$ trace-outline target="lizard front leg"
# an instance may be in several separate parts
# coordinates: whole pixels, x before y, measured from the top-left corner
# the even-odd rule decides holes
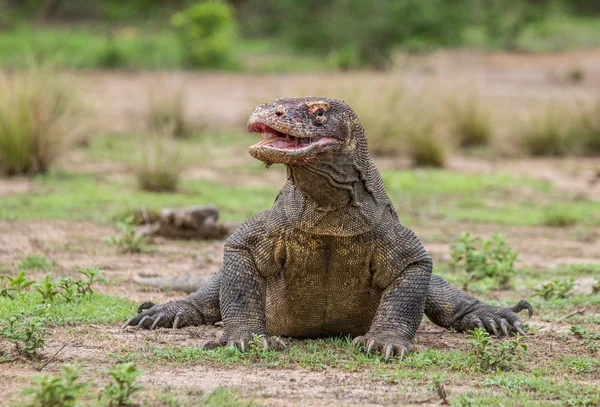
[[[223,268],[224,270],[220,293],[221,314],[223,318],[224,333],[217,342],[210,342],[204,345],[205,349],[217,346],[235,346],[243,352],[247,349],[249,343],[257,336],[261,337],[262,346],[266,349],[277,349],[282,350],[286,347],[279,337],[269,337],[266,328],[265,304],[266,288],[266,279],[260,273],[249,251],[243,248],[230,248],[225,251]]]
[[[364,336],[360,336],[354,339],[355,343],[362,345],[368,353],[375,349],[384,354],[386,363],[392,355],[398,356],[402,359],[406,351],[410,349],[416,332],[422,320],[425,299],[431,274],[432,260],[428,257],[411,264],[405,269],[403,273],[392,282],[384,292],[378,309],[370,329]]]
[[[526,335],[522,321],[516,313],[527,309],[530,318],[533,312],[532,306],[526,300],[522,300],[512,307],[498,307],[486,304],[460,290],[440,277],[432,275],[424,312],[431,321],[440,326],[453,329],[460,332],[465,332],[479,327],[484,328],[491,334],[508,336],[511,332]]]

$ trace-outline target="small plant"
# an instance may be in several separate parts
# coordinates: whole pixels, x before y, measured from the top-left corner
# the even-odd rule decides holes
[[[20,296],[25,289],[34,283],[34,281],[28,281],[25,272],[21,272],[17,277],[6,276],[2,276],[2,283],[5,279],[8,283],[5,287],[4,284],[0,285],[0,296],[8,297],[12,299],[15,295]]]
[[[70,278],[61,278],[56,280],[56,285],[59,290],[58,294],[67,302],[76,302],[79,296],[79,281],[75,281]]]
[[[445,405],[449,405],[448,398],[449,393],[445,387],[445,381],[438,375],[433,377],[430,387],[430,390],[436,391],[435,392],[442,402],[441,404]]]
[[[144,387],[142,385],[134,383],[137,377],[144,372],[136,368],[135,363],[130,362],[116,365],[113,369],[104,369],[101,371],[112,377],[113,381],[109,382],[104,389],[103,396],[110,407],[111,406],[123,406],[131,404],[131,396],[137,392],[141,391]]]
[[[54,261],[51,260],[43,256],[37,255],[29,255],[17,266],[22,270],[48,270],[52,269],[55,265]]]
[[[566,227],[575,225],[578,221],[577,217],[572,214],[566,207],[556,206],[549,206],[544,209],[543,214],[543,224],[547,226],[558,227]]]
[[[541,288],[535,289],[535,295],[541,297],[545,300],[558,299],[563,299],[568,298],[572,295],[572,291],[574,286],[574,282],[573,278],[568,280],[554,280],[548,283],[544,283]]]
[[[476,328],[470,332],[467,336],[471,341],[469,353],[473,360],[472,365],[483,371],[500,370],[508,369],[513,365],[519,362],[521,357],[527,350],[527,345],[524,341],[523,337],[517,334],[514,339],[507,339],[494,342],[488,332],[482,328]]]
[[[121,229],[122,233],[120,237],[111,236],[109,239],[109,243],[115,246],[123,253],[138,253],[149,250],[149,247],[147,243],[147,236],[139,235],[137,234],[133,216],[128,216],[123,221],[117,222],[117,226]]]
[[[60,406],[69,407],[78,405],[78,401],[83,392],[87,387],[86,383],[78,382],[79,374],[79,368],[71,365],[64,365],[61,373],[59,377],[34,375],[33,380],[34,386],[22,390],[21,395],[30,397],[26,405],[34,407],[51,407]]]
[[[45,173],[61,154],[72,146],[76,136],[80,132],[81,113],[68,87],[55,76],[41,70],[32,68],[25,72],[8,75],[0,75],[0,170],[10,175]]]
[[[216,68],[229,66],[233,65],[233,55],[235,23],[233,15],[234,10],[232,6],[224,2],[213,0],[209,0],[194,5],[186,10],[174,14],[171,18],[171,23],[182,44],[188,64],[195,67],[212,67]]]
[[[77,270],[78,273],[85,277],[85,280],[82,280],[78,287],[80,296],[83,296],[94,293],[92,286],[96,281],[103,284],[107,283],[105,279],[98,277],[105,272],[97,267],[88,267],[86,268]]]
[[[173,192],[177,190],[180,176],[182,169],[182,163],[181,150],[172,137],[168,134],[156,134],[151,136],[144,145],[140,145],[140,152],[137,161],[134,165],[134,170],[136,174],[139,186],[143,190],[153,192]]]
[[[46,274],[44,279],[39,281],[33,286],[34,290],[38,292],[42,297],[43,303],[52,302],[59,293],[59,289],[57,288],[59,281],[52,279],[52,274]]]
[[[467,290],[469,283],[486,279],[491,281],[495,287],[504,288],[510,288],[515,274],[514,264],[519,254],[508,246],[502,235],[493,235],[491,240],[486,240],[480,237],[474,237],[468,232],[462,234],[459,241],[452,246],[452,261],[451,265],[454,270],[465,272],[467,276],[464,286]]]
[[[570,152],[573,146],[573,140],[570,136],[570,123],[563,111],[556,107],[551,107],[544,112],[533,117],[522,127],[520,136],[523,146],[528,153],[533,156],[563,156]]]
[[[18,315],[0,319],[0,337],[15,345],[16,353],[23,354],[29,357],[34,357],[45,345],[45,340],[47,335],[46,322],[44,318],[37,316]]]
[[[493,135],[493,131],[490,116],[490,112],[483,107],[480,100],[474,96],[470,96],[465,101],[451,103],[449,107],[452,123],[452,131],[460,146],[463,147],[471,147],[488,145]]]
[[[156,133],[164,132],[166,128],[176,137],[186,137],[191,133],[185,116],[184,99],[184,89],[180,86],[174,89],[170,86],[165,86],[159,87],[153,86],[150,91],[148,98],[148,107],[147,120],[149,132]]]

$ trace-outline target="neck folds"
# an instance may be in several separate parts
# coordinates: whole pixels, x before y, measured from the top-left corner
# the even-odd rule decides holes
[[[354,166],[352,162],[346,163],[341,161],[336,163],[307,166],[287,166],[288,180],[282,191],[283,195],[283,208],[288,219],[298,228],[306,232],[322,235],[343,236],[352,236],[364,233],[372,229],[380,218],[386,204],[377,201],[365,186],[360,173]]]

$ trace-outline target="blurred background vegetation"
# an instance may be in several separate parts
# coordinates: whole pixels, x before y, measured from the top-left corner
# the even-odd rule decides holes
[[[223,1],[157,0],[100,0],[96,1],[64,0],[0,0],[0,52],[2,65],[16,67],[32,60],[76,68],[219,68],[233,70],[307,70],[371,68],[381,70],[391,68],[396,51],[423,53],[440,48],[499,49],[514,51],[554,51],[575,48],[587,48],[600,45],[600,1],[584,0],[335,0],[237,0]],[[287,63],[260,65],[260,55],[293,54],[298,57]]]

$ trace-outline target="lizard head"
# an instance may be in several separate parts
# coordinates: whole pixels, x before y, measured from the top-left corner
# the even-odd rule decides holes
[[[268,164],[279,163],[291,165],[299,165],[317,163],[326,159],[333,155],[345,152],[352,148],[349,118],[353,113],[347,104],[340,100],[317,97],[305,97],[301,98],[277,99],[273,103],[258,105],[248,121],[248,132],[261,134],[264,139],[249,148],[249,153],[255,158]]]

